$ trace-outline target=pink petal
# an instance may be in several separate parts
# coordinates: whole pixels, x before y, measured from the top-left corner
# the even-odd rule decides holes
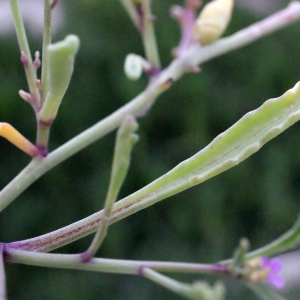
[[[268,276],[268,281],[273,284],[276,288],[283,288],[284,286],[284,280],[281,278],[271,273]]]
[[[279,259],[275,259],[271,260],[270,264],[271,272],[274,273],[278,273],[282,268],[282,267],[281,263]]]

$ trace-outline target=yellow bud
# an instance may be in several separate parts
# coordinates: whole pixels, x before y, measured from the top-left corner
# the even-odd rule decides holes
[[[7,123],[0,123],[0,135],[9,141],[23,151],[29,155],[33,157],[38,155],[38,151],[36,147],[28,140],[14,128],[14,127]]]
[[[230,21],[234,4],[234,0],[213,0],[204,6],[197,20],[196,19],[196,24],[194,28],[194,39],[202,44],[208,44],[219,38],[223,34],[227,27]]]

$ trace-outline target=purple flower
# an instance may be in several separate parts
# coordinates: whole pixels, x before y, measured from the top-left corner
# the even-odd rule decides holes
[[[275,258],[276,259],[272,259],[265,257],[259,257],[261,258],[256,258],[247,262],[246,267],[247,265],[249,279],[253,282],[268,282],[275,286],[277,288],[282,288],[284,285],[284,280],[277,274],[281,271],[282,267],[280,260]]]
[[[278,272],[280,272],[282,268],[282,267],[281,263],[279,259],[271,259],[264,257],[262,257],[261,260],[261,265],[262,269],[266,272],[266,276],[267,280],[277,288],[282,288],[284,285],[284,280],[280,277],[278,276]]]

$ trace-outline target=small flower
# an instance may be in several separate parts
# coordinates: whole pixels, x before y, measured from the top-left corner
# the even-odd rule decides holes
[[[284,285],[284,280],[280,277],[278,276],[278,272],[280,272],[282,268],[282,267],[281,263],[279,259],[271,259],[264,257],[262,259],[261,257],[261,262],[262,268],[266,270],[268,272],[267,275],[267,280],[271,283],[277,288],[282,288]]]
[[[249,279],[254,282],[264,282],[266,281],[272,284],[277,288],[282,288],[284,285],[284,280],[277,274],[281,271],[282,267],[280,260],[275,258],[276,259],[272,259],[265,257],[261,257],[261,258],[250,261],[247,263],[249,274]]]

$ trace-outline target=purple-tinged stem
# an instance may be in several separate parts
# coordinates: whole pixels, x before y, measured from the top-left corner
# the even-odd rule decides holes
[[[86,270],[100,272],[115,273],[124,274],[141,275],[141,270],[148,268],[161,272],[176,272],[196,274],[217,274],[230,275],[230,271],[228,267],[225,267],[218,264],[204,264],[190,263],[172,262],[150,261],[140,261],[115,259],[99,258],[93,258],[88,262],[82,262],[80,254],[65,254],[43,253],[32,252],[9,249],[4,244],[4,261],[7,263],[16,263],[30,265],[58,268],[81,270]]]
[[[59,0],[53,0],[50,6],[51,9],[54,9],[57,4],[58,4]]]
[[[4,264],[4,260],[3,253],[4,246],[2,243],[0,246],[0,300],[5,300],[6,298],[6,280]]]
[[[184,53],[190,46],[193,40],[193,29],[195,25],[196,15],[196,11],[197,9],[200,5],[199,1],[193,1],[195,2],[187,1],[186,2],[186,6],[187,7],[183,8],[179,6],[173,6],[171,9],[171,13],[176,19],[177,17],[181,30],[181,38],[178,47],[173,51],[175,56],[182,56]]]

